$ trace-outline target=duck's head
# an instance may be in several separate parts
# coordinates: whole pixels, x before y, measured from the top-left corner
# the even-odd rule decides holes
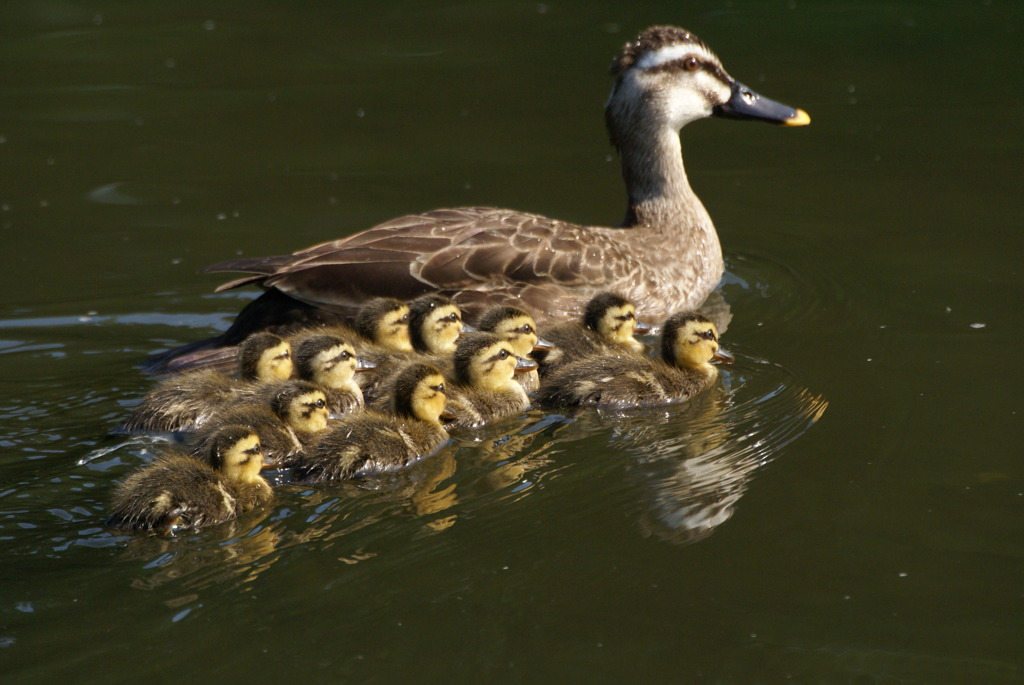
[[[409,334],[409,307],[398,299],[380,297],[371,299],[360,308],[354,323],[355,330],[365,338],[383,347],[400,352],[409,352],[413,349]]]
[[[293,371],[292,349],[289,343],[280,337],[268,332],[260,332],[249,335],[240,346],[238,357],[238,371],[241,378],[248,381],[262,381],[285,380],[291,376]]]
[[[372,363],[358,358],[353,344],[340,337],[328,334],[319,334],[308,337],[298,344],[293,353],[296,372],[299,378],[311,381],[321,386],[334,389],[343,388],[350,384],[355,373],[375,368]]]
[[[406,366],[399,373],[395,381],[393,401],[393,411],[397,415],[440,425],[440,417],[445,414],[447,398],[445,378],[437,368],[428,364],[414,363]]]
[[[284,386],[273,398],[271,402],[271,410],[289,426],[296,431],[308,433],[314,433],[322,430],[326,427],[329,414],[326,397],[323,391],[314,384],[307,381],[292,381]]]
[[[524,373],[537,368],[537,363],[517,354],[511,342],[493,333],[481,332],[467,333],[460,338],[454,356],[454,369],[456,381],[460,384],[483,390],[497,391],[519,386],[512,378],[517,373]]]
[[[448,298],[439,294],[427,294],[414,299],[409,306],[409,332],[413,348],[419,352],[439,354],[450,353],[455,349],[455,343],[463,329],[462,315],[458,306]]]
[[[260,439],[250,428],[240,425],[229,425],[218,430],[209,440],[207,458],[210,465],[230,480],[252,484],[256,483],[265,484],[260,474],[263,463]]]
[[[625,137],[638,128],[641,134],[651,134],[653,129],[669,129],[677,132],[689,122],[713,115],[734,118],[758,120],[792,126],[806,125],[811,121],[806,112],[765,98],[732,78],[725,70],[718,58],[702,40],[684,29],[672,26],[653,26],[641,32],[635,41],[627,43],[613,62],[611,71],[616,79],[606,107],[606,115],[613,144],[621,149]]]
[[[683,312],[672,315],[665,323],[662,332],[662,356],[667,363],[680,367],[700,370],[712,373],[718,373],[711,364],[712,359],[729,363],[733,360],[732,355],[720,348],[717,329],[712,321],[702,315],[690,312]]]
[[[533,317],[523,309],[512,306],[498,305],[486,311],[477,322],[477,328],[481,331],[493,333],[507,340],[511,343],[516,354],[522,357],[528,357],[532,352],[552,349],[552,344],[538,336],[536,323]]]
[[[620,345],[636,351],[643,351],[644,347],[642,343],[634,338],[638,323],[634,304],[619,294],[608,292],[597,294],[588,302],[584,310],[583,321],[585,327],[595,332],[601,339],[610,343]]]

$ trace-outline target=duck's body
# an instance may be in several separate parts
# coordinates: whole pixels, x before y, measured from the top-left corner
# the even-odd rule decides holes
[[[285,380],[291,375],[293,369],[290,343],[265,331],[249,337],[242,345],[237,360],[239,378],[234,378],[214,369],[199,369],[171,376],[163,381],[146,396],[119,428],[125,431],[179,431],[194,430],[204,425],[214,417],[219,407],[228,402],[237,394],[252,390],[264,383]]]
[[[259,438],[246,427],[229,425],[212,437],[206,462],[185,453],[176,452],[163,455],[129,475],[116,489],[107,526],[132,530],[153,530],[168,534],[176,527],[200,527],[224,522],[267,502],[273,497],[269,484],[259,475],[262,462]]]
[[[620,227],[586,226],[521,211],[483,207],[443,209],[397,218],[343,239],[327,242],[284,256],[230,260],[207,268],[207,272],[239,271],[250,274],[221,286],[220,290],[254,283],[269,291],[245,308],[230,330],[209,345],[220,346],[258,325],[263,327],[305,313],[351,311],[368,297],[383,295],[407,300],[435,290],[448,295],[474,319],[488,305],[509,304],[537,311],[540,323],[578,318],[586,301],[602,290],[620,291],[651,317],[662,319],[674,311],[698,307],[720,280],[723,270],[722,252],[712,220],[690,186],[682,161],[679,130],[691,121],[714,115],[801,126],[810,122],[806,113],[765,99],[733,80],[707,45],[691,33],[677,27],[659,26],[647,29],[624,47],[612,65],[615,82],[605,110],[610,139],[621,157],[628,198],[626,217]]]
[[[428,365],[413,363],[404,368],[396,383],[393,414],[367,410],[342,418],[320,437],[317,443],[298,459],[292,473],[297,482],[321,483],[366,477],[403,468],[435,450],[447,440],[448,434],[440,422],[447,398],[444,378],[437,369]]]
[[[566,365],[543,377],[541,388],[537,394],[538,404],[551,408],[583,406],[615,408],[661,405],[688,399],[706,389],[717,377],[717,369],[710,363],[713,358],[731,360],[731,356],[719,348],[716,328],[712,322],[699,314],[682,313],[671,316],[665,323],[662,334],[661,359],[653,359],[638,355],[588,356]]]
[[[644,354],[644,345],[634,337],[638,326],[635,306],[627,299],[616,293],[604,292],[597,295],[587,303],[582,318],[578,321],[563,322],[544,329],[545,339],[550,341],[554,348],[540,359],[540,373],[545,376],[566,365],[588,357],[607,357]]]
[[[268,465],[281,468],[291,464],[326,426],[328,418],[327,399],[323,389],[308,381],[294,380],[265,386],[259,393],[239,398],[221,407],[213,421],[196,436],[197,450],[206,450],[211,437],[215,435],[221,426],[237,424],[246,426],[259,436],[262,445],[263,455]]]

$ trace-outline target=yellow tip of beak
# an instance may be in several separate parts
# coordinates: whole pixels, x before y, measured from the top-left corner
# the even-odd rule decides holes
[[[789,126],[804,126],[810,124],[811,120],[807,112],[801,109],[797,108],[794,116],[784,121],[784,125]]]

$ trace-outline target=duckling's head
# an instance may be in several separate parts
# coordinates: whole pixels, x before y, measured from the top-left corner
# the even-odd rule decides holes
[[[348,386],[357,370],[360,370],[360,362],[351,343],[340,337],[328,334],[317,334],[302,340],[294,350],[294,360],[296,372],[299,378],[310,381],[327,388],[338,389]]]
[[[662,357],[668,363],[679,367],[694,369],[716,374],[718,372],[710,363],[713,358],[731,362],[731,355],[720,349],[717,330],[713,322],[700,314],[689,312],[681,312],[673,315],[666,320],[662,333]]]
[[[413,349],[409,334],[409,307],[404,303],[396,299],[380,297],[371,299],[360,308],[353,326],[360,335],[383,347],[400,352],[409,352]]]
[[[400,371],[395,381],[393,401],[393,412],[399,416],[408,417],[435,424],[440,424],[440,417],[444,413],[447,400],[445,378],[437,368],[428,364],[414,363],[406,366]]]
[[[634,135],[650,135],[656,131],[668,129],[676,131],[694,120],[714,115],[764,121],[795,126],[809,124],[810,118],[803,110],[791,108],[763,97],[733,79],[724,69],[719,59],[701,39],[684,29],[672,26],[655,26],[642,31],[635,41],[627,43],[613,62],[611,72],[616,79],[606,107],[606,116],[613,144],[621,150],[630,146]]]
[[[514,374],[529,371],[537,368],[537,363],[517,355],[511,342],[492,333],[482,332],[472,332],[464,335],[460,338],[454,354],[454,369],[456,381],[461,385],[466,385],[480,390],[499,391],[513,387],[521,388],[513,379]]]
[[[240,425],[229,425],[218,430],[208,441],[207,460],[212,467],[221,472],[230,480],[245,483],[266,483],[259,474],[263,463],[260,439],[250,428]]]
[[[431,293],[418,297],[409,304],[409,332],[413,348],[419,352],[439,354],[452,352],[463,327],[461,312],[458,306],[445,296]]]
[[[637,326],[635,305],[617,293],[603,292],[591,299],[586,306],[583,318],[585,327],[595,332],[602,340],[641,352],[645,346],[633,337]]]
[[[292,350],[289,343],[280,337],[268,332],[259,332],[248,336],[240,346],[238,357],[238,369],[241,379],[249,381],[287,380],[293,372]]]
[[[517,355],[525,357],[538,349],[551,349],[551,344],[540,340],[534,318],[524,310],[513,306],[498,305],[486,311],[477,322],[477,327],[480,331],[491,332],[509,341],[512,345]]]
[[[313,383],[306,381],[292,381],[284,386],[273,398],[271,402],[271,410],[294,430],[307,433],[314,433],[326,428],[329,413],[325,393]]]

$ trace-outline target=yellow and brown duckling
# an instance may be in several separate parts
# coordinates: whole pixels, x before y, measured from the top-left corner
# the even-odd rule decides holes
[[[397,377],[394,392],[392,414],[387,414],[367,409],[344,417],[335,422],[306,453],[300,456],[292,472],[295,481],[310,483],[332,482],[369,476],[400,469],[437,449],[447,440],[448,435],[441,422],[447,400],[445,379],[438,369],[428,364],[412,363],[404,367]]]
[[[603,292],[589,300],[580,321],[564,322],[544,330],[545,337],[555,348],[540,358],[540,374],[543,376],[562,366],[592,355],[643,354],[645,346],[633,336],[637,333],[647,332],[650,328],[638,322],[635,306],[626,298],[616,293]]]
[[[592,355],[568,364],[545,376],[537,396],[538,403],[547,407],[588,406],[619,408],[665,404],[690,398],[707,388],[717,377],[717,368],[711,364],[712,358],[730,362],[733,357],[719,347],[718,336],[714,323],[702,315],[686,312],[673,315],[664,324],[661,340],[661,360],[635,355],[614,356]]]
[[[240,347],[237,362],[239,379],[233,378],[213,369],[199,369],[178,374],[164,380],[144,398],[120,427],[123,431],[176,431],[193,430],[207,423],[215,414],[219,406],[240,391],[267,382],[280,381],[291,377],[293,366],[290,344],[278,336],[267,332],[250,335]]]
[[[448,430],[479,427],[484,424],[507,416],[519,414],[530,406],[530,400],[523,386],[516,381],[516,376],[536,370],[537,364],[533,360],[517,355],[512,343],[493,333],[483,332],[473,332],[462,335],[454,355],[452,382],[449,386],[449,398],[448,409],[455,416],[444,424]]]
[[[509,341],[518,356],[525,358],[536,359],[552,352],[553,346],[550,341],[539,337],[535,320],[530,314],[521,308],[509,305],[498,305],[486,311],[477,322],[477,330],[494,333]],[[539,386],[539,374],[537,369],[516,373],[516,379],[528,393],[537,390]]]
[[[203,450],[221,425],[241,424],[249,427],[260,436],[265,461],[268,466],[280,468],[289,465],[327,424],[329,414],[325,392],[315,384],[300,380],[291,380],[267,387],[260,392],[242,397],[221,406],[215,421],[197,436],[198,449]]]
[[[203,461],[183,452],[169,452],[135,471],[116,487],[107,526],[131,530],[151,530],[166,534],[177,528],[194,528],[226,522],[272,499],[272,489],[259,473],[262,466],[261,446],[258,436],[246,426],[232,425],[221,428],[211,438]]]
[[[361,389],[354,379],[355,374],[376,368],[373,363],[357,357],[354,345],[342,337],[329,334],[318,334],[306,337],[295,346],[293,355],[296,375],[301,379],[315,383],[324,391],[328,404],[328,409],[331,415],[338,416],[361,408],[365,402]]]

